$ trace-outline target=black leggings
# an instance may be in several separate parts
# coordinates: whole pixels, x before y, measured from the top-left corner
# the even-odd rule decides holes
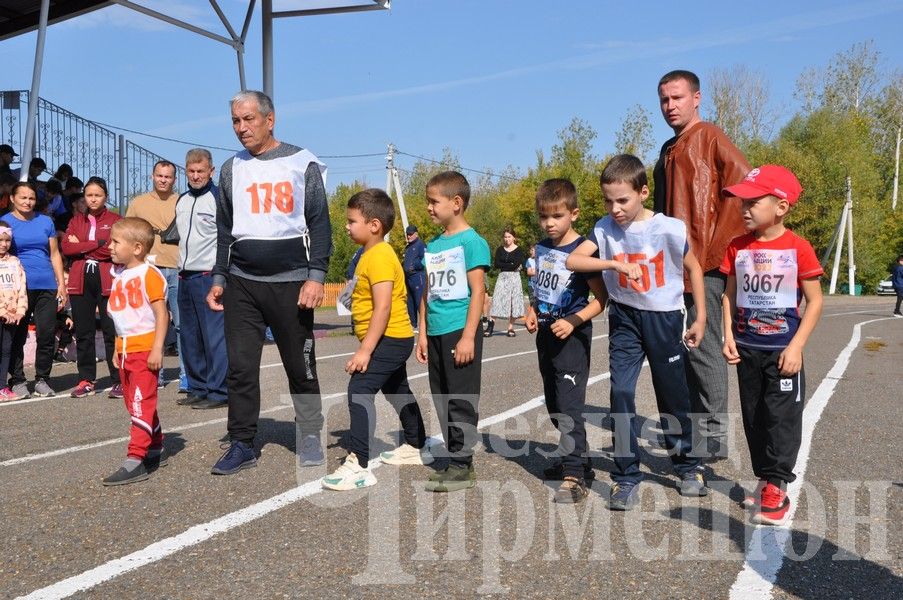
[[[94,382],[97,374],[95,338],[97,329],[96,316],[99,316],[104,339],[107,365],[113,385],[120,383],[119,370],[113,366],[113,356],[115,348],[115,326],[107,311],[108,296],[103,296],[100,274],[100,268],[109,268],[109,263],[100,263],[93,267],[86,265],[86,269],[82,294],[70,296],[72,315],[75,331],[77,354],[77,362],[79,379]]]
[[[36,340],[35,363],[36,379],[49,380],[55,348],[55,338],[56,316],[58,306],[57,297],[57,290],[40,289],[27,291],[28,307],[26,313],[19,323],[12,341],[9,385],[13,386],[26,381],[24,370],[24,346],[27,338],[30,319],[33,314],[36,331]]]

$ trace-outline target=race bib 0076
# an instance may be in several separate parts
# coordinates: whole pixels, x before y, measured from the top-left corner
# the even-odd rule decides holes
[[[737,306],[752,309],[772,309],[797,307],[797,278],[798,270],[795,249],[775,250],[771,249],[739,250],[735,262],[737,285]]]
[[[427,301],[439,300],[453,300],[466,299],[469,293],[464,252],[464,247],[459,246],[437,253],[425,253],[425,259],[427,275],[428,295]]]

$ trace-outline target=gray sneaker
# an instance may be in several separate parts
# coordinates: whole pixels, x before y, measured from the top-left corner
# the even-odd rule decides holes
[[[28,389],[26,382],[21,382],[12,386],[12,390],[17,397],[17,399],[23,399],[30,398],[31,394]]]
[[[299,462],[301,467],[314,466],[324,464],[325,458],[323,450],[320,441],[319,435],[306,435],[301,441],[300,447],[298,451]]]
[[[695,469],[681,475],[681,480],[679,486],[679,491],[680,495],[693,497],[706,496],[709,492],[702,472]]]
[[[34,387],[34,395],[41,397],[46,397],[55,396],[56,392],[47,384],[45,380],[41,379],[36,379]]]

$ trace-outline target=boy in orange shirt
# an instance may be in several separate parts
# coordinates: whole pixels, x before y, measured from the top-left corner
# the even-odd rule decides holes
[[[166,306],[166,280],[157,268],[144,261],[154,242],[154,234],[151,225],[142,218],[126,217],[112,226],[109,248],[113,263],[120,265],[115,275],[108,303],[108,311],[115,325],[117,335],[114,365],[120,369],[125,404],[131,418],[130,440],[126,459],[120,468],[102,481],[104,485],[120,485],[146,480],[150,471],[166,464],[162,431],[157,413],[157,378],[162,364],[163,348],[169,321]]]

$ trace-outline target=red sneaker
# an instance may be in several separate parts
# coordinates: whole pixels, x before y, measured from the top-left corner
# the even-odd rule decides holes
[[[95,388],[93,383],[85,380],[81,380],[71,394],[71,397],[76,398],[80,398],[95,394]]]
[[[761,498],[761,493],[767,482],[764,480],[760,479],[755,489],[751,491],[746,492],[744,499],[740,502],[740,506],[744,508],[753,508],[758,506]]]
[[[790,503],[785,491],[778,487],[770,483],[766,483],[762,491],[759,510],[753,515],[752,520],[754,523],[779,526],[784,524],[787,520],[789,511]]]

